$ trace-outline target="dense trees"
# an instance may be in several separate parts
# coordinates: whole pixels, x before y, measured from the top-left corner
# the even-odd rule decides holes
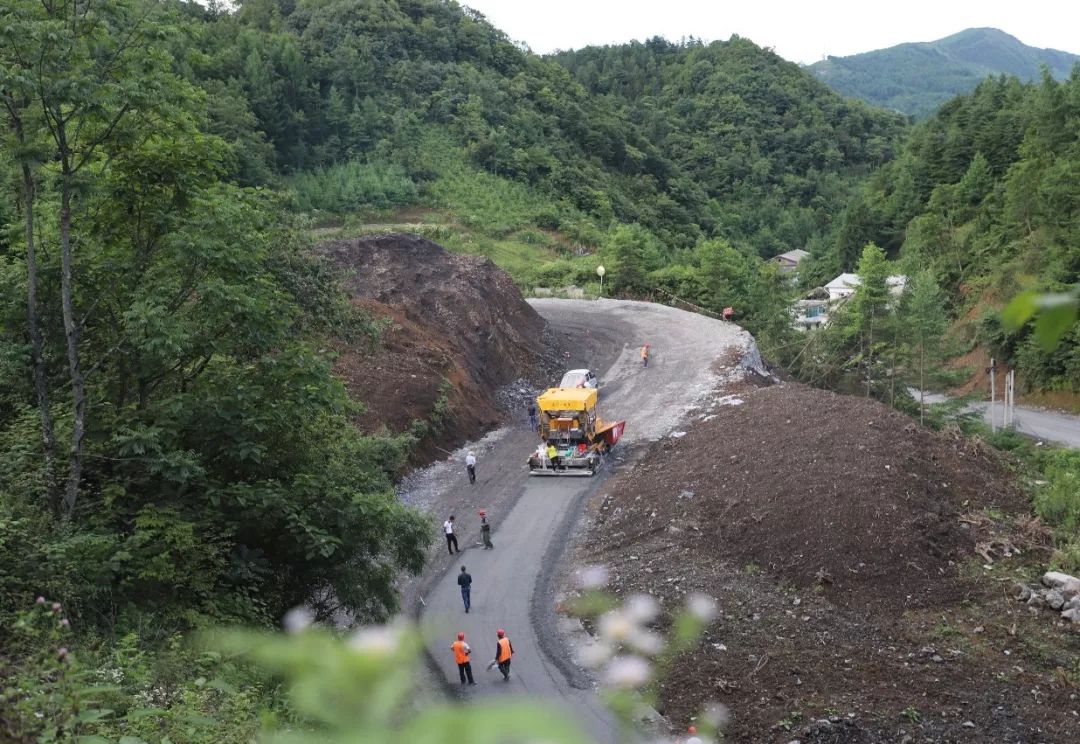
[[[995,312],[1023,287],[1060,292],[1080,283],[1080,194],[1076,187],[1080,164],[1080,71],[1061,83],[1046,75],[1040,83],[1024,85],[1012,78],[987,79],[972,94],[951,100],[934,117],[914,129],[899,157],[871,176],[839,219],[834,239],[816,247],[811,280],[821,280],[852,265],[850,247],[857,240],[877,242],[906,266],[929,269],[950,298],[950,312],[976,321],[960,325],[956,333],[968,343],[983,342],[997,356],[1018,367],[1022,386],[1080,391],[1080,361],[1073,351],[1079,330],[1075,322],[1066,336],[1074,341],[1047,353],[1027,327],[1015,332],[1002,328]]]
[[[236,165],[235,146],[208,132],[199,90],[173,71],[177,29],[173,13],[153,1],[129,0],[106,4],[11,2],[0,11],[5,132],[2,203],[8,221],[2,243],[0,326],[0,560],[6,569],[0,612],[6,634],[12,612],[40,591],[65,601],[72,622],[115,632],[141,626],[140,613],[154,610],[158,632],[199,623],[202,617],[266,622],[303,600],[322,599],[327,612],[340,604],[366,617],[383,617],[397,606],[391,585],[397,569],[418,570],[427,533],[425,523],[394,500],[391,479],[404,463],[404,441],[364,438],[348,423],[353,404],[331,371],[320,340],[331,333],[363,335],[370,331],[296,236],[274,214],[281,211],[273,196],[221,180]],[[62,443],[67,443],[66,478],[60,476]]]

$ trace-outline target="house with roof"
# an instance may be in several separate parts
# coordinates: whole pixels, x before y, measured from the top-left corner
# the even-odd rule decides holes
[[[854,273],[842,273],[823,287],[828,293],[830,302],[835,302],[850,297],[861,283],[859,276]],[[886,282],[889,293],[895,297],[901,296],[906,286],[907,277],[903,275],[888,276]]]
[[[843,273],[804,299],[796,301],[793,310],[795,327],[801,330],[812,330],[828,324],[830,310],[847,300],[861,283],[859,276],[853,273]],[[903,275],[888,276],[886,282],[891,297],[900,297],[906,287],[907,277]],[[827,299],[821,296],[827,293]]]
[[[799,263],[805,258],[810,255],[808,251],[799,249],[795,249],[778,255],[772,259],[778,266],[779,273],[784,274],[790,274],[797,270]]]

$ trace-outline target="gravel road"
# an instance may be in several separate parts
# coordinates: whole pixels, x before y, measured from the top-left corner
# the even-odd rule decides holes
[[[454,511],[457,516],[461,554],[450,557],[444,546],[418,589],[420,613],[428,649],[449,685],[458,688],[457,673],[449,648],[457,631],[464,631],[472,647],[477,686],[460,689],[463,697],[516,694],[558,705],[575,717],[597,742],[616,740],[610,716],[558,646],[550,584],[551,572],[587,499],[604,478],[529,478],[525,461],[536,440],[521,421],[473,445],[479,458],[477,484],[471,487],[463,478],[462,453],[417,475],[402,498],[432,510],[432,521],[440,526],[446,515],[433,510]],[[661,305],[629,301],[536,299],[529,302],[553,327],[571,340],[566,367],[590,366],[601,376],[599,413],[608,420],[627,420],[622,447],[660,439],[679,427],[687,413],[714,391],[723,376],[736,373],[740,365],[758,360],[753,338],[738,326]],[[495,672],[483,671],[493,656],[498,627],[505,628],[516,650],[508,684]],[[493,524],[494,551],[478,549],[478,508],[487,508]],[[465,614],[456,580],[460,565],[466,565],[473,578],[472,612]],[[652,352],[647,370],[642,367],[639,348],[648,342]]]

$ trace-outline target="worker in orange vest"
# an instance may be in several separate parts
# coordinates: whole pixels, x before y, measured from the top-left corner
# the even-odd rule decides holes
[[[641,356],[643,363],[643,367],[647,368],[648,364],[650,349],[649,344],[645,344],[641,349]]]
[[[460,681],[462,685],[466,684],[466,679],[469,685],[475,685],[472,673],[470,658],[471,650],[470,646],[465,641],[465,634],[462,632],[458,632],[457,639],[450,647],[454,655],[454,658],[458,668]]]
[[[508,681],[513,650],[510,640],[505,634],[504,629],[497,629],[497,647],[495,661],[504,678],[504,681]]]

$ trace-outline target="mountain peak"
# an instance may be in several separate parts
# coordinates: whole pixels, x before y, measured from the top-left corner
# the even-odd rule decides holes
[[[932,42],[912,42],[846,57],[832,57],[809,66],[810,72],[841,94],[918,117],[928,116],[943,103],[957,95],[971,90],[988,76],[1009,75],[1027,81],[1039,78],[1043,64],[1059,79],[1067,77],[1080,57],[1063,51],[1030,47],[1005,31],[990,27],[968,28]]]

